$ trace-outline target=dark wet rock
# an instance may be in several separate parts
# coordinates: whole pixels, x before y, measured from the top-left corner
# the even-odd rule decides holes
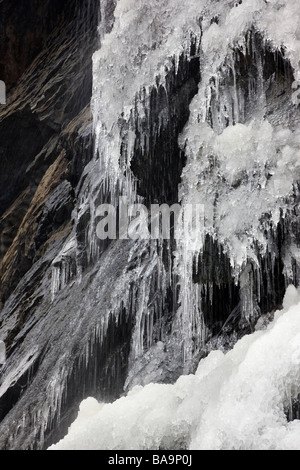
[[[92,89],[92,54],[97,45],[97,30],[99,15],[99,4],[91,1],[83,9],[80,1],[72,2],[45,2],[36,9],[36,2],[31,1],[23,2],[20,9],[5,0],[0,6],[3,13],[1,36],[12,48],[15,42],[7,32],[11,24],[20,29],[14,33],[23,46],[22,53],[23,66],[7,62],[3,77],[10,85],[19,78],[17,84],[9,90],[6,106],[0,108],[0,184],[2,189],[0,197],[0,223],[1,230],[0,245],[0,303],[4,302],[22,277],[42,252],[47,241],[53,234],[69,221],[74,202],[74,189],[85,165],[92,155],[91,117],[89,106]],[[60,161],[60,169],[55,176],[55,183],[50,170],[49,181],[45,177],[50,167]],[[39,207],[33,200],[35,194],[39,194]],[[11,62],[17,59],[7,48]],[[31,49],[31,40],[39,46]],[[61,161],[60,155],[64,155],[64,162]]]
[[[175,65],[168,73],[166,77],[166,86],[160,85],[152,89],[150,97],[150,109],[141,123],[139,115],[135,115],[135,130],[136,134],[135,153],[131,163],[131,168],[138,181],[138,193],[145,198],[146,204],[163,203],[173,204],[178,202],[178,185],[181,180],[181,175],[185,162],[185,157],[178,144],[178,138],[189,117],[189,105],[197,92],[200,79],[200,61],[198,52],[195,43],[191,49],[191,59],[181,55],[178,65],[178,69],[175,73]],[[145,145],[146,135],[150,135],[149,146]]]

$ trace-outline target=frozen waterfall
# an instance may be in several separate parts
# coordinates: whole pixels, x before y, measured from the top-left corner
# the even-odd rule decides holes
[[[25,240],[20,248],[30,258],[16,288],[4,300],[0,325],[0,338],[8,344],[5,363],[0,369],[0,446],[4,448],[105,449],[300,449],[299,429],[300,233],[300,18],[297,0],[89,0],[89,9],[81,5],[77,13],[85,30],[89,31],[89,15],[99,7],[99,41],[93,59],[92,117],[87,108],[71,122],[67,122],[55,151],[59,152],[34,200],[32,219],[23,219],[34,248]],[[99,206],[111,207],[119,221],[127,208],[137,204],[144,208],[179,205],[178,237],[134,238],[120,230],[106,240],[99,237]],[[32,113],[40,106],[41,122],[48,118],[48,84],[32,83],[30,74],[25,88],[34,94]],[[184,222],[187,207],[204,207],[203,224],[188,237],[191,227]],[[53,153],[52,141],[30,166],[43,165]],[[51,89],[60,84],[60,62],[54,62],[55,70],[49,72]],[[58,183],[40,208],[40,198],[56,178]],[[60,44],[54,54],[76,54],[77,41],[71,53]],[[84,154],[85,139],[89,140],[90,154]],[[18,264],[19,251],[13,252],[13,263]],[[64,73],[73,76],[73,64]],[[147,232],[149,221],[146,215],[143,220]],[[42,244],[36,258],[35,245]],[[78,109],[73,101],[66,108]],[[59,225],[66,215],[66,226]]]
[[[208,449],[247,449],[300,448],[298,421],[287,424],[286,411],[299,394],[299,295],[293,287],[288,287],[283,311],[275,313],[275,320],[267,328],[240,339],[234,327],[226,339],[226,326],[237,321],[245,333],[253,332],[258,319],[279,307],[285,291],[290,284],[299,285],[299,220],[300,138],[297,88],[300,77],[300,22],[296,2],[289,0],[200,1],[154,0],[150,2],[119,0],[116,7],[114,29],[101,37],[101,48],[94,54],[94,80],[93,105],[96,153],[85,174],[77,217],[87,212],[91,215],[86,231],[89,263],[103,251],[95,235],[95,216],[97,203],[109,201],[117,205],[120,196],[132,202],[158,202],[200,204],[205,206],[205,222],[192,248],[183,236],[179,242],[135,243],[137,260],[145,249],[151,254],[146,264],[140,261],[143,277],[135,285],[135,317],[126,387],[129,395],[110,405],[98,404],[91,398],[82,403],[78,417],[65,439],[54,448],[141,449],[175,448]],[[174,385],[150,384],[164,377],[161,367],[171,350],[173,358],[166,368],[182,364],[181,374],[189,374],[202,357],[204,350],[218,349],[201,360],[195,375],[182,375]],[[178,192],[169,192],[169,185],[147,178],[147,166],[171,173]],[[182,86],[189,90],[181,95],[181,107],[174,110],[186,116],[172,128],[172,93]],[[163,317],[168,289],[173,292],[173,317],[167,333]],[[116,301],[130,311],[126,278],[124,273]],[[159,145],[161,135],[172,143],[174,160],[164,153],[163,145]],[[219,268],[206,265],[206,252],[213,253]],[[217,313],[214,304],[222,302],[222,291],[225,299],[224,311]],[[79,249],[74,246],[74,258],[80,272]],[[224,277],[231,279],[229,288],[224,290]],[[180,156],[185,155],[185,162],[180,166]],[[161,162],[155,146],[161,149]],[[173,171],[177,164],[180,178]],[[146,161],[144,170],[138,159]]]

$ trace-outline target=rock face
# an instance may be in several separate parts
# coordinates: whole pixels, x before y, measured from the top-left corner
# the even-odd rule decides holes
[[[18,2],[3,1],[1,5],[1,47],[5,47],[5,53],[1,53],[1,76],[9,87],[7,106],[1,108],[0,119],[0,183],[3,190],[0,197],[0,216],[1,238],[0,247],[1,273],[0,302],[4,302],[31,265],[39,256],[52,234],[62,229],[69,219],[73,205],[72,189],[76,185],[86,161],[90,157],[92,141],[87,132],[91,123],[89,108],[92,86],[92,70],[91,57],[97,41],[96,31],[99,15],[97,2],[90,2],[91,13],[81,9],[81,2],[66,2],[63,7],[61,2],[23,2],[21,8],[17,6]],[[59,185],[63,188],[61,200],[51,200],[52,195]],[[85,132],[87,137],[81,138]]]
[[[45,272],[51,261],[45,262],[44,257],[50,246],[59,245],[68,235],[71,225],[71,213],[74,206],[75,189],[85,165],[93,154],[93,145],[90,103],[92,88],[92,55],[98,42],[97,29],[100,17],[100,7],[97,1],[72,1],[62,2],[54,1],[38,2],[31,0],[22,3],[3,0],[0,4],[0,47],[1,51],[0,78],[8,85],[7,106],[0,106],[0,183],[2,189],[0,199],[0,307],[2,307],[25,274],[42,259],[39,270],[33,275],[31,287],[26,286],[18,315],[8,329],[6,337],[6,345],[8,352],[18,344],[16,337],[41,301],[34,297],[35,284]],[[1,416],[6,413],[18,398],[19,392],[11,390],[6,409],[1,406]]]
[[[90,395],[104,401],[117,398],[134,385],[152,381],[173,382],[185,371],[180,342],[180,325],[173,330],[179,301],[178,280],[174,272],[173,246],[166,243],[159,247],[126,239],[100,245],[98,258],[93,259],[87,249],[91,216],[89,208],[81,207],[81,197],[88,185],[88,172],[95,171],[93,129],[90,102],[92,91],[92,52],[99,46],[97,28],[101,18],[102,30],[110,31],[116,0],[106,0],[99,5],[98,0],[37,1],[27,0],[20,6],[18,0],[1,0],[0,5],[0,77],[8,86],[8,104],[0,109],[0,227],[0,340],[6,341],[7,361],[0,371],[0,449],[43,449],[62,438],[76,415],[80,401]],[[296,209],[272,231],[273,255],[258,259],[261,269],[259,282],[250,262],[239,283],[235,280],[229,258],[216,241],[207,235],[202,254],[194,264],[192,280],[202,295],[200,305],[209,343],[197,349],[197,337],[190,338],[195,345],[188,372],[195,370],[197,363],[209,350],[218,346],[221,336],[223,349],[231,347],[238,337],[253,330],[257,317],[281,306],[284,291],[283,260],[285,248],[300,237]],[[189,107],[201,81],[199,52],[192,43],[191,59],[181,56],[178,65],[168,72],[165,86],[152,86],[148,115],[134,115],[132,124],[136,134],[135,150],[130,169],[138,180],[137,191],[147,202],[178,202],[178,186],[185,163],[185,155],[178,145],[178,137],[189,117]],[[269,82],[266,112],[273,119],[299,119],[299,114],[291,116],[283,95],[290,93],[293,73],[282,52],[273,52],[258,36],[255,40],[263,66],[264,79]],[[247,95],[247,77],[251,75],[255,87],[258,71],[252,55],[236,50],[236,79],[240,91]],[[249,280],[253,288],[255,313],[251,322],[243,322],[243,303]],[[139,321],[142,326],[138,340],[145,353],[135,360],[132,349]],[[299,268],[296,262],[290,281],[299,284]],[[220,90],[234,79],[227,68]],[[211,118],[213,122],[217,103],[212,93]],[[146,153],[141,128],[150,137]],[[299,190],[295,188],[295,208],[299,205]],[[164,126],[158,130],[157,123],[164,115]],[[151,313],[151,324],[145,310]],[[74,240],[78,249],[74,256]]]

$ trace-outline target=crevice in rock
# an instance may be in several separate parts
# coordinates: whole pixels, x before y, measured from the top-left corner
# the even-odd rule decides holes
[[[137,193],[144,197],[146,205],[157,203],[166,203],[170,204],[178,202],[178,185],[181,180],[181,175],[185,162],[184,154],[178,146],[178,138],[189,117],[189,106],[193,98],[197,93],[200,80],[200,61],[195,41],[191,47],[190,58],[184,54],[180,55],[177,72],[174,64],[172,69],[167,73],[164,86],[160,84],[150,90],[150,103],[145,118],[140,118],[136,109],[133,117],[136,135],[135,152],[131,162],[131,169],[138,180],[137,185]]]

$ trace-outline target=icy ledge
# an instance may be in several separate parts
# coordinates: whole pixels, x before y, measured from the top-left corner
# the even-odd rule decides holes
[[[77,450],[82,449],[93,450],[184,449],[182,448],[217,450],[221,449],[248,450],[300,450],[300,421],[288,422],[285,413],[292,398],[297,396],[299,392],[300,360],[300,290],[290,285],[285,296],[283,310],[276,312],[274,320],[266,329],[245,337],[238,342],[233,350],[225,355],[219,351],[214,351],[205,359],[201,361],[195,375],[183,376],[173,385],[151,384],[145,387],[135,387],[128,395],[111,404],[100,404],[92,397],[82,402],[77,420],[70,427],[68,435],[56,445],[50,447],[50,450]]]

